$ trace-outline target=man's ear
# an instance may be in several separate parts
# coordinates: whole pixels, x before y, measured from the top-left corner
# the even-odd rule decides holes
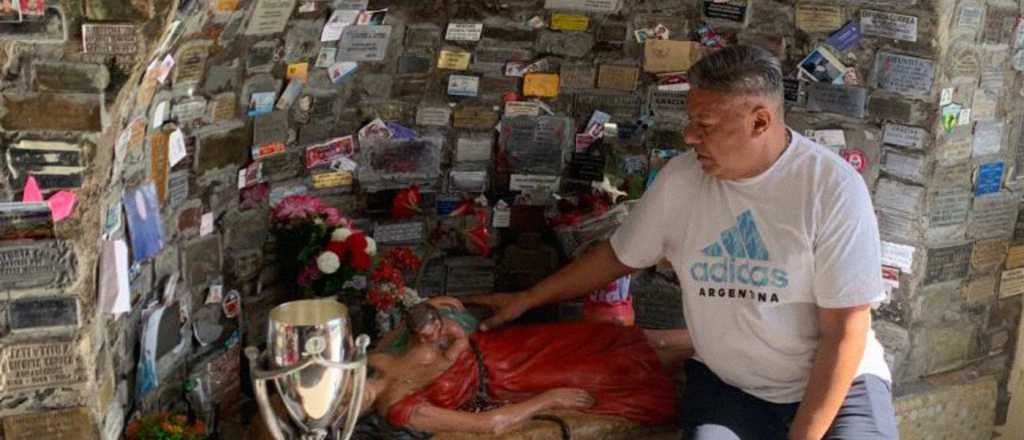
[[[751,112],[752,123],[751,128],[751,133],[752,137],[758,137],[766,133],[771,126],[774,116],[773,112],[770,111],[768,107],[762,104],[756,104]]]

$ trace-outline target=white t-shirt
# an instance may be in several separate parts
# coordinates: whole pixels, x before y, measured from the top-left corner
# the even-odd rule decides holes
[[[817,308],[840,308],[878,302],[885,297],[881,276],[880,242],[876,219],[867,187],[855,170],[838,155],[794,132],[790,146],[768,170],[752,178],[727,181],[705,175],[693,151],[670,160],[610,242],[620,262],[635,268],[650,267],[665,258],[672,264],[682,286],[684,314],[695,347],[696,357],[727,383],[757,397],[775,403],[792,403],[802,400],[818,344]],[[882,348],[873,331],[869,331],[865,353],[857,374],[872,374],[891,381]]]

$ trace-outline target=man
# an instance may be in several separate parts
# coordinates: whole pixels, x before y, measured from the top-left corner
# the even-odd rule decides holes
[[[577,297],[633,271],[667,260],[677,273],[682,288],[684,313],[696,354],[686,367],[687,380],[682,421],[684,432],[692,440],[754,439],[893,439],[897,437],[890,390],[890,374],[870,324],[870,305],[884,298],[880,269],[880,241],[869,193],[860,176],[837,155],[787,128],[783,119],[783,89],[780,62],[766,50],[735,45],[706,56],[691,69],[688,102],[689,124],[683,136],[695,150],[671,159],[613,238],[523,293],[489,295],[470,301],[492,306],[496,314],[483,325],[488,329],[513,319],[533,306]]]

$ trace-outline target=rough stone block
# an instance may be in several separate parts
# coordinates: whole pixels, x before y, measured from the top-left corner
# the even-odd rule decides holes
[[[0,130],[7,131],[74,131],[97,132],[102,131],[103,95],[90,94],[32,93],[34,94],[4,94],[0,96]]]
[[[37,91],[61,91],[91,93],[100,93],[106,89],[110,81],[110,75],[105,65],[94,64],[36,61],[33,65],[32,85]]]
[[[996,378],[990,376],[973,382],[940,387],[931,387],[896,398],[894,402],[900,438],[905,440],[946,439],[986,439],[991,437],[995,415],[997,388]]]

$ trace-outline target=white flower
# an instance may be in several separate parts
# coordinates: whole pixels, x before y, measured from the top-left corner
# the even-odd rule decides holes
[[[334,274],[340,267],[340,260],[336,254],[327,250],[317,257],[316,261],[318,269],[325,274]]]
[[[417,291],[406,286],[400,299],[404,307],[408,308],[413,306],[423,301],[419,296]]]
[[[352,230],[348,228],[339,228],[332,232],[331,241],[340,242],[344,242],[347,238],[353,234]]]
[[[372,238],[368,237],[366,239],[367,244],[365,249],[366,253],[370,256],[375,256],[377,252],[377,247],[376,243]]]

